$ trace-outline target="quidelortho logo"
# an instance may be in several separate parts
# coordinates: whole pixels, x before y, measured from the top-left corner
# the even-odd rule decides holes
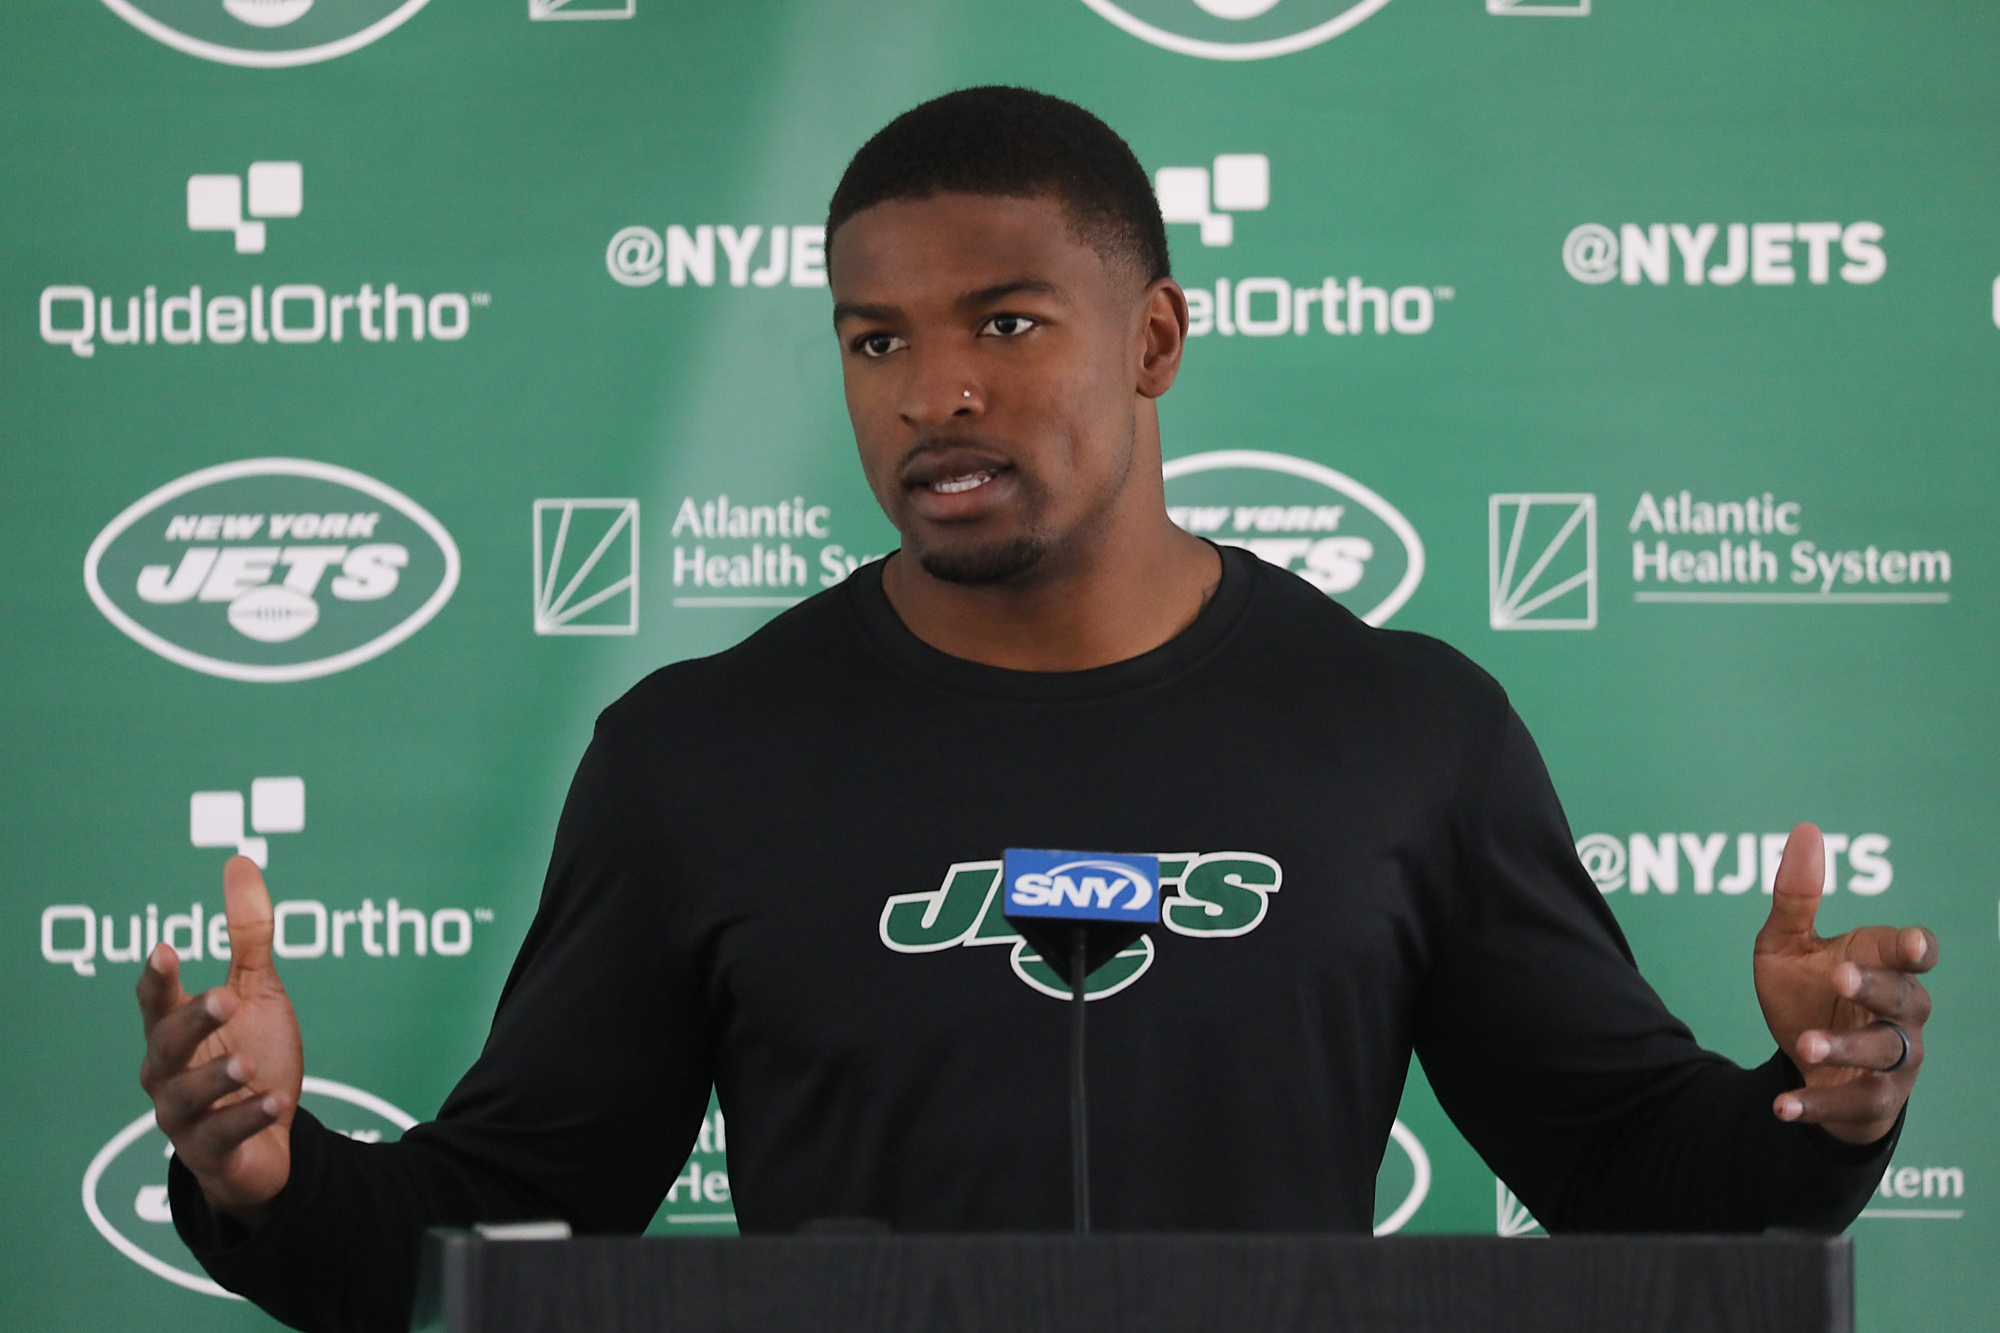
[[[269,868],[269,835],[303,832],[305,826],[306,788],[302,777],[258,777],[250,783],[247,834],[245,794],[239,790],[194,792],[190,798],[190,844],[197,848],[225,848],[251,859],[261,868]]]
[[[606,270],[612,279],[625,286],[712,287],[720,283],[735,288],[826,287],[824,226],[811,224],[735,225],[702,223],[691,227],[672,223],[662,232],[645,225],[624,226],[612,236],[605,253]]]
[[[1489,624],[1501,630],[1578,630],[1596,627],[1598,587],[1596,496],[1582,493],[1502,493],[1489,496]]]
[[[87,1216],[100,1235],[125,1256],[157,1276],[190,1290],[235,1301],[242,1299],[212,1281],[179,1239],[174,1227],[165,1174],[173,1149],[148,1110],[115,1134],[89,1162],[82,1181],[82,1203]],[[337,1132],[362,1142],[392,1141],[417,1122],[414,1118],[384,1099],[345,1084],[310,1076],[304,1078],[300,1105]]]
[[[149,36],[184,53],[220,63],[257,68],[288,67],[325,61],[365,47],[399,27],[424,6],[428,0],[103,0],[113,12]]]
[[[532,506],[533,574],[533,626],[536,634],[547,636],[633,635],[639,624],[639,502],[635,499],[536,499]]]
[[[408,496],[358,471],[305,459],[266,458],[223,464],[188,474],[145,495],[113,519],[92,543],[85,558],[84,583],[97,608],[125,635],[175,664],[222,678],[265,683],[298,681],[341,671],[380,656],[418,631],[436,615],[456,589],[460,570],[459,550],[442,524]]]
[[[1233,244],[1235,213],[1264,211],[1270,204],[1270,162],[1264,154],[1218,154],[1211,167],[1162,167],[1155,175],[1156,196],[1166,224],[1196,224],[1201,245],[1209,248]]]
[[[84,284],[53,284],[43,287],[38,304],[41,340],[88,359],[104,348],[172,346],[313,345],[348,343],[391,344],[459,341],[469,334],[473,308],[491,305],[491,293],[442,291],[426,296],[394,282],[364,282],[348,293],[313,282],[253,283],[224,279],[237,290],[216,292],[214,284],[194,283],[182,289],[150,282],[138,294],[113,295]],[[193,174],[186,179],[185,223],[189,233],[231,233],[237,255],[264,254],[272,221],[297,218],[304,210],[304,170],[298,161],[252,162],[243,174]]]
[[[1409,600],[1424,575],[1424,546],[1409,521],[1376,492],[1340,472],[1310,460],[1261,451],[1225,450],[1173,459],[1164,466],[1169,515],[1181,528],[1221,544],[1241,547],[1309,581],[1372,625],[1382,625]]]
[[[1695,895],[1742,895],[1758,888],[1771,894],[1789,833],[1666,833],[1623,836],[1591,832],[1576,842],[1577,855],[1601,893],[1676,895],[1684,888]],[[1823,894],[1841,890],[1865,896],[1879,895],[1893,884],[1894,868],[1887,855],[1892,840],[1879,833],[1848,834],[1826,831]]]
[[[834,508],[799,495],[746,503],[724,492],[710,497],[683,496],[671,524],[673,607],[684,609],[716,609],[789,606],[818,591],[834,586],[880,554],[864,554],[834,540]]]
[[[472,951],[476,926],[492,923],[492,910],[446,907],[427,912],[389,896],[381,907],[369,896],[351,908],[333,907],[317,898],[285,898],[274,903],[272,952],[281,960],[461,957]],[[40,941],[43,960],[83,977],[96,977],[102,965],[138,965],[163,941],[185,961],[229,960],[231,950],[224,911],[196,900],[182,913],[153,902],[126,912],[101,911],[83,903],[50,905],[41,914]],[[189,799],[189,840],[192,847],[248,855],[261,866],[269,862],[268,836],[304,832],[306,784],[300,776],[256,778],[250,785],[249,824],[254,834],[246,834],[242,791],[195,791]]]
[[[253,162],[244,175],[191,175],[187,183],[187,225],[193,231],[230,231],[237,253],[258,254],[266,250],[267,220],[298,217],[303,212],[303,167],[299,162]]]
[[[953,863],[936,890],[894,895],[887,899],[878,926],[881,942],[895,952],[912,954],[988,945],[1007,945],[1013,972],[1029,987],[1056,1000],[1073,998],[1065,981],[1005,920],[1003,860]],[[1278,861],[1254,852],[1210,853],[1162,853],[1157,856],[1161,926],[1179,935],[1218,940],[1247,934],[1261,925],[1284,878]],[[1086,999],[1095,1000],[1119,993],[1137,981],[1150,967],[1155,953],[1150,938],[1144,935],[1088,977]],[[1086,877],[1111,884],[1107,870],[1077,871],[1078,888]],[[1134,889],[1128,877],[1123,890],[1128,899]]]
[[[1622,224],[1616,232],[1602,224],[1586,223],[1573,228],[1562,243],[1562,263],[1572,277],[1585,284],[1672,285],[1732,287],[1747,281],[1753,286],[1792,286],[1803,278],[1808,285],[1827,285],[1836,272],[1844,284],[1865,285],[1878,281],[1886,270],[1882,225],[1871,221],[1843,222],[1805,222]]]
[[[1374,286],[1356,273],[1344,279],[1329,275],[1310,285],[1295,285],[1287,277],[1265,276],[1214,279],[1212,287],[1184,282],[1189,311],[1189,336],[1264,337],[1321,335],[1422,334],[1434,327],[1437,303],[1455,296],[1453,287]],[[1271,164],[1266,154],[1227,153],[1216,156],[1209,166],[1169,166],[1155,172],[1155,189],[1164,220],[1171,226],[1193,225],[1204,248],[1230,248],[1237,239],[1237,216],[1261,212],[1271,207]]]

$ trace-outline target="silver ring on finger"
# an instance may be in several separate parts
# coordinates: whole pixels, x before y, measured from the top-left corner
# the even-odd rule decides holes
[[[1872,1026],[1885,1027],[1894,1032],[1901,1041],[1901,1050],[1899,1056],[1892,1064],[1877,1071],[1883,1074],[1898,1072],[1907,1065],[1912,1051],[1911,1041],[1906,1031],[1898,1024],[1890,1020],[1882,1019],[1876,1021]]]

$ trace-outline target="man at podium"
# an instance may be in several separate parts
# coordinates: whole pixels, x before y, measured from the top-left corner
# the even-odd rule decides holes
[[[1368,1231],[1374,1181],[1413,1052],[1454,1123],[1550,1231],[1842,1229],[1882,1176],[1920,1063],[1936,939],[1921,927],[1815,934],[1824,850],[1812,825],[1793,830],[1749,961],[1774,1053],[1752,1069],[1702,1049],[1648,986],[1588,875],[1535,746],[1499,684],[1440,641],[1368,627],[1301,578],[1177,528],[1165,509],[1158,403],[1179,371],[1189,318],[1149,179],[1119,136],[1077,106],[1021,89],[982,88],[938,98],[898,118],[859,150],[834,193],[827,227],[834,327],[860,463],[902,546],[718,656],[660,669],[603,712],[562,814],[544,892],[481,1055],[436,1116],[391,1145],[349,1142],[300,1110],[301,1032],[271,959],[271,901],[251,861],[224,869],[232,964],[226,985],[191,998],[165,945],[139,982],[148,1045],[140,1077],[176,1150],[169,1181],[175,1226],[214,1278],[301,1329],[376,1329],[405,1323],[424,1228],[557,1216],[584,1233],[643,1229],[685,1158],[713,1086],[729,1118],[732,1192],[746,1232],[787,1232],[821,1218],[872,1219],[900,1231],[1065,1229],[1070,1195],[1061,1002],[1015,975],[991,885],[1004,848],[1061,847],[1160,855],[1166,914],[1091,1005],[1096,1219],[1104,1230]]]

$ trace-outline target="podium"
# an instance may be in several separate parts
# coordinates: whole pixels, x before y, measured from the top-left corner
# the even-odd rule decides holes
[[[1104,1234],[1081,1239],[1065,1235],[819,1235],[794,1237],[489,1240],[470,1232],[434,1231],[427,1237],[413,1326],[418,1333],[1147,1333],[1706,1333],[1852,1333],[1852,1249],[1848,1238],[1786,1233],[1759,1237],[1627,1236],[1508,1239],[1468,1236],[1357,1237],[1321,1235]]]

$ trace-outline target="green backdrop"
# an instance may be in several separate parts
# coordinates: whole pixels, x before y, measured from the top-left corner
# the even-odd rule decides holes
[[[817,220],[847,154],[894,113],[952,86],[1009,80],[1079,99],[1123,131],[1159,184],[1198,335],[1163,413],[1175,517],[1289,566],[1376,621],[1444,637],[1499,676],[1543,744],[1589,865],[1655,983],[1707,1043],[1747,1062],[1768,1054],[1747,965],[1781,831],[1808,817],[1840,837],[1823,922],[1927,921],[1944,941],[1928,1061],[1893,1168],[1855,1229],[1865,1329],[1993,1327],[1996,898],[1987,855],[1995,790],[1993,533],[2000,16],[1976,5],[1462,0],[737,0],[17,0],[0,20],[6,204],[0,219],[0,555],[9,571],[0,800],[8,974],[0,1297],[13,1328],[261,1328],[263,1316],[207,1291],[166,1220],[163,1146],[137,1085],[136,959],[163,932],[211,983],[221,860],[241,847],[268,861],[317,1110],[345,1132],[389,1137],[434,1109],[476,1050],[535,901],[557,807],[595,713],[655,664],[717,650],[894,543],[858,476],[840,397]],[[1383,1226],[1530,1235],[1536,1228],[1442,1117],[1417,1072],[1377,1190]],[[728,1228],[726,1128],[714,1117],[657,1230]]]

